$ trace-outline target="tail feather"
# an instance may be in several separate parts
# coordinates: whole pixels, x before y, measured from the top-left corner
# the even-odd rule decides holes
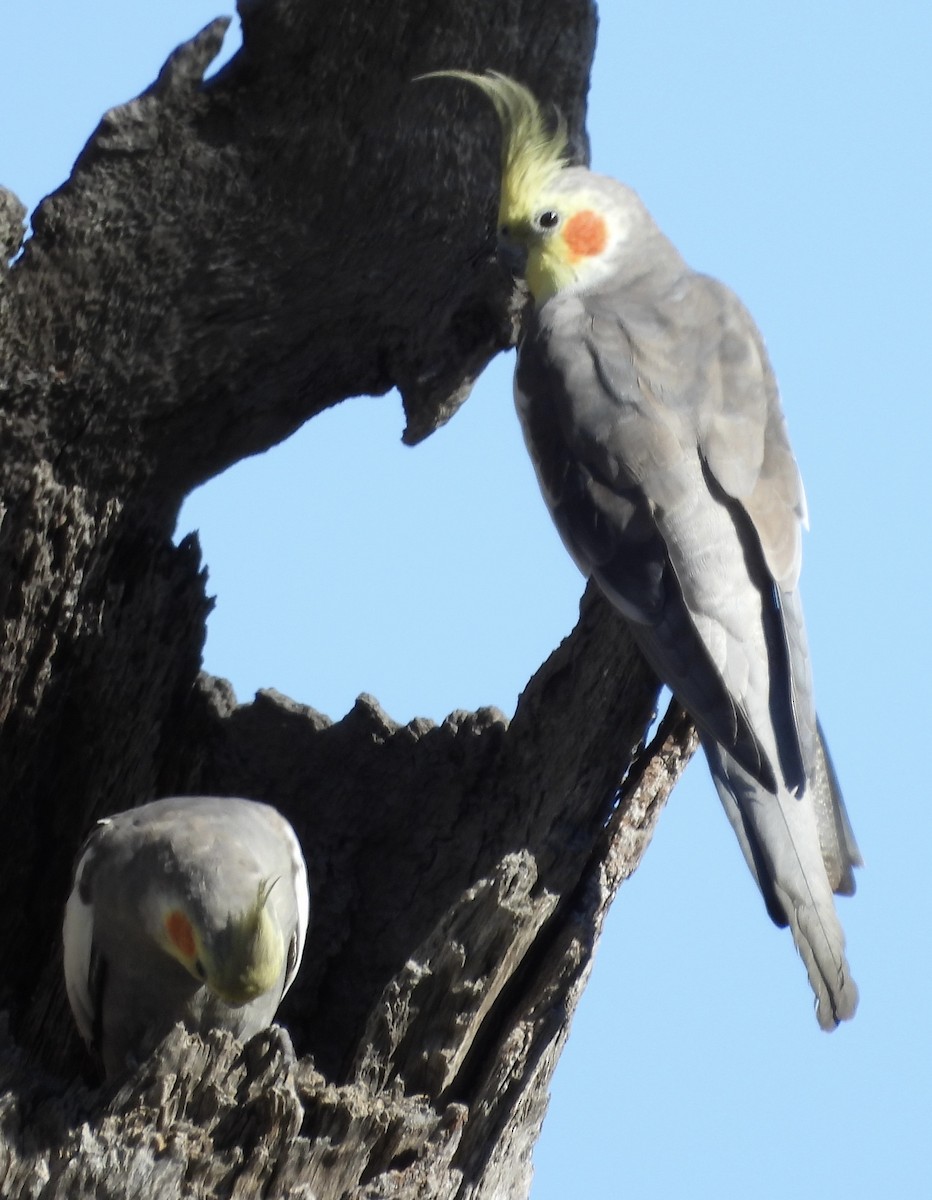
[[[852,829],[844,803],[840,786],[820,722],[818,726],[818,749],[810,788],[815,806],[823,858],[832,888],[836,894],[853,895],[856,889],[854,868],[863,866],[863,860]]]
[[[766,790],[718,746],[706,740],[705,749],[716,788],[773,920],[780,926],[789,925],[797,950],[805,965],[816,1000],[816,1015],[822,1029],[831,1030],[841,1021],[854,1017],[859,995],[844,954],[845,940],[833,901],[833,866],[823,858],[823,833],[813,786],[798,798],[782,788],[775,794]],[[846,818],[832,817],[832,828],[851,831]],[[843,836],[839,845],[857,850],[854,841]],[[849,863],[848,875],[855,859],[850,854],[843,860]],[[839,881],[844,886],[848,880],[842,871]],[[832,792],[833,810],[835,797],[840,801],[840,793]]]

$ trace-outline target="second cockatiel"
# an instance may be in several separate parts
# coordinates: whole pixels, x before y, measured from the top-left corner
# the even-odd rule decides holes
[[[564,127],[548,122],[530,90],[498,73],[440,72],[478,86],[496,108],[503,134],[499,230],[501,254],[526,280],[533,299],[519,345],[515,382],[516,406],[545,501],[571,556],[626,618],[641,651],[696,721],[717,789],[773,920],[790,927],[816,997],[817,1020],[825,1030],[854,1015],[858,994],[847,963],[832,892],[852,893],[860,859],[816,717],[798,583],[805,508],[803,489],[781,412],[775,379],[759,332],[740,301],[722,284],[689,268],[628,186],[567,162]]]
[[[273,807],[249,800],[217,797],[180,797],[155,801],[100,821],[81,848],[63,925],[64,970],[69,1000],[80,1032],[109,1078],[141,1061],[180,1020],[195,1032],[223,1027],[244,1041],[269,1025],[299,968],[308,924],[309,898],[306,867],[299,842],[290,824]]]

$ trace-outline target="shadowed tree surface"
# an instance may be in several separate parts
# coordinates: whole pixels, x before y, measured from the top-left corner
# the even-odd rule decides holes
[[[496,68],[519,76],[565,112],[579,152],[596,18],[586,0],[351,0],[338,6],[267,0],[242,4],[244,49],[211,81],[202,80],[226,28],[219,20],[177,51],[145,94],[105,115],[67,182],[33,214],[34,234],[17,260],[25,214],[13,195],[0,192],[0,394],[3,442],[0,541],[0,801],[5,829],[0,880],[6,1021],[0,1044],[0,1188],[4,1195],[78,1196],[523,1197],[553,1071],[611,898],[641,857],[660,807],[695,745],[690,723],[675,709],[642,749],[658,690],[617,619],[596,595],[585,598],[579,625],[528,684],[512,721],[493,709],[398,726],[367,696],[338,724],[271,691],[238,706],[228,686],[199,672],[209,602],[195,537],[171,544],[178,509],[190,489],[348,396],[400,390],[412,445],[453,416],[485,362],[515,339],[522,300],[493,257],[498,144],[493,115],[469,90],[411,83],[413,75],[440,67]],[[94,819],[160,795],[203,792],[249,796],[276,804],[294,824],[309,858],[314,914],[303,969],[280,1015],[293,1040],[274,1029],[244,1048],[222,1033],[204,1042],[177,1030],[136,1074],[116,1086],[98,1087],[68,1017],[60,966],[59,926],[77,845]],[[392,537],[374,512],[373,537]]]

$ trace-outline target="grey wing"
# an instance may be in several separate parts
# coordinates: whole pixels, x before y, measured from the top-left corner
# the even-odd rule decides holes
[[[721,489],[701,458],[688,378],[663,379],[665,367],[660,355],[645,365],[643,343],[635,343],[612,311],[593,312],[564,347],[551,330],[531,329],[522,345],[516,377],[516,397],[526,437],[546,501],[566,545],[584,573],[591,575],[632,623],[632,630],[646,657],[707,734],[725,746],[753,777],[774,788],[777,748],[760,740],[761,715],[748,712],[748,698],[774,689],[760,662],[773,656],[787,675],[779,602],[746,513]],[[788,758],[780,772],[798,786],[804,777],[801,764]],[[748,646],[747,626],[758,630],[758,645]],[[757,572],[749,587],[748,569]]]
[[[772,579],[779,616],[772,626],[772,660],[781,675],[771,708],[779,748],[797,747],[807,779],[817,768],[820,754],[812,687],[810,661],[798,584],[801,565],[801,534],[807,522],[807,508],[801,476],[790,445],[774,375],[759,331],[742,303],[720,282],[699,275],[696,280],[697,303],[715,313],[715,350],[700,410],[700,450],[709,473],[747,523],[764,571]],[[791,789],[792,761],[783,761],[784,777]]]
[[[775,377],[756,324],[736,296],[721,283],[705,276],[695,276],[696,303],[714,313],[714,352],[702,401],[699,434],[700,448],[713,476],[725,492],[740,503],[750,519],[770,574],[781,591],[792,592],[797,586],[801,564],[801,533],[808,520],[803,484],[789,441]]]

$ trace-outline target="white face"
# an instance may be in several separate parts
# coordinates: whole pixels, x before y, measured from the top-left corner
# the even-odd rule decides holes
[[[576,292],[596,287],[617,271],[632,236],[642,225],[651,226],[650,219],[635,193],[623,185],[580,168],[567,168],[552,179],[523,219],[514,225],[514,239],[527,248],[527,282],[539,305],[558,292]]]

